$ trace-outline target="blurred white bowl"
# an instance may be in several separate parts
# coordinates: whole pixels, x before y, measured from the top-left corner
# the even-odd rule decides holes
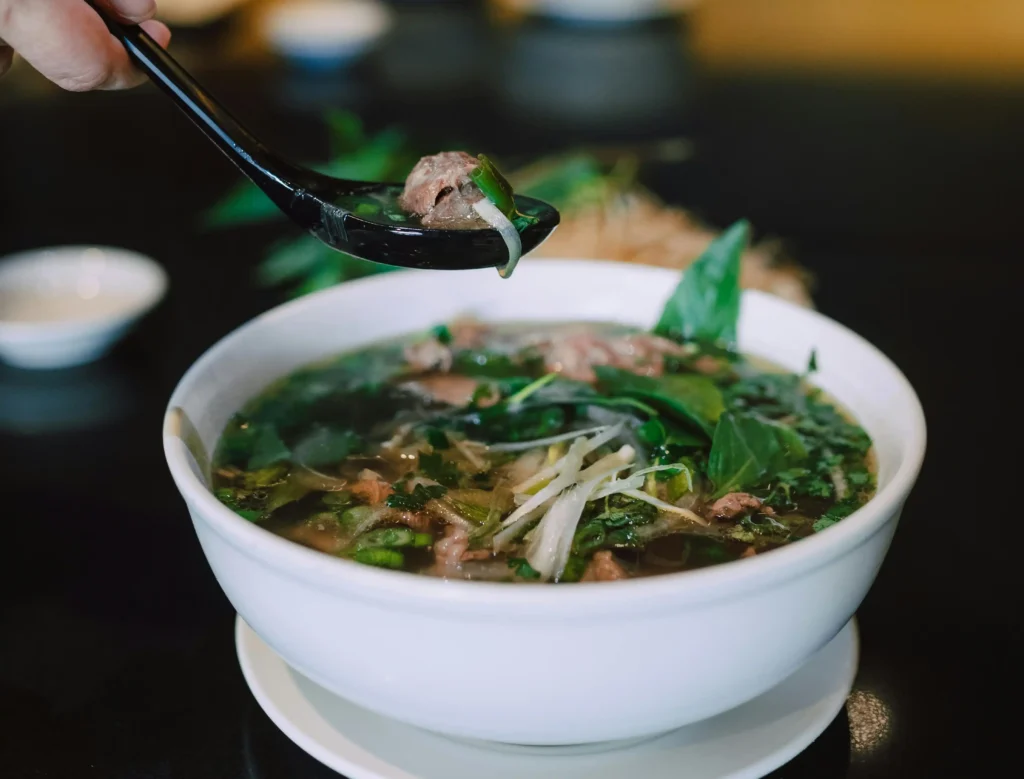
[[[166,273],[156,262],[137,253],[117,248],[81,246],[69,246],[36,250],[15,255],[0,261],[0,358],[12,365],[25,368],[58,368],[87,363],[100,357],[145,313],[163,297],[167,284]]]
[[[271,9],[264,18],[264,33],[272,48],[283,56],[307,67],[336,67],[350,62],[367,51],[391,26],[391,15],[385,5],[377,0],[299,0],[282,4]]]
[[[699,0],[504,0],[508,4],[522,11],[569,22],[612,24],[632,23],[646,21],[671,15],[687,10],[696,4]]]

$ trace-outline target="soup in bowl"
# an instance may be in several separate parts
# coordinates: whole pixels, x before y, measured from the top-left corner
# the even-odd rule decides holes
[[[871,345],[833,321],[763,294],[744,293],[734,343],[727,324],[708,339],[712,310],[702,315],[692,297],[672,271],[599,262],[546,260],[527,264],[508,282],[487,271],[446,274],[403,272],[355,282],[284,305],[252,321],[214,346],[185,376],[171,399],[164,430],[165,453],[210,565],[239,615],[296,670],[327,689],[375,712],[448,735],[520,744],[563,745],[638,738],[692,723],[742,704],[784,680],[849,621],[876,576],[924,454],[924,420],[917,398],[901,373]],[[552,345],[582,344],[581,350],[552,351]]]

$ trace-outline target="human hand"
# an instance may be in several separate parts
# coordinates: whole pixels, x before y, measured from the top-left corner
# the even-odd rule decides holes
[[[145,81],[145,76],[132,65],[124,48],[110,33],[98,14],[83,0],[0,0],[0,76],[8,69],[15,51],[38,71],[62,88],[72,91],[106,90],[131,88]],[[170,41],[170,32],[164,24],[153,19],[156,9],[156,0],[100,0],[104,6],[125,22],[138,24],[163,47]]]

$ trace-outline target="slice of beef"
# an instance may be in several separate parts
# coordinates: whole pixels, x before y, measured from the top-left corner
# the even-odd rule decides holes
[[[456,525],[449,524],[445,529],[445,533],[443,538],[434,542],[435,563],[433,569],[436,575],[447,577],[458,576],[463,556],[467,553],[469,545],[469,535],[466,529]]]
[[[727,494],[713,503],[708,510],[708,518],[732,520],[759,512],[770,515],[775,514],[773,510],[763,506],[763,502],[758,498],[747,493],[737,492]]]
[[[420,159],[407,178],[399,203],[404,210],[421,217],[422,224],[428,227],[451,229],[472,229],[490,226],[479,217],[472,205],[484,198],[483,192],[471,181],[470,173],[480,165],[479,161],[465,152],[442,152]]]
[[[547,371],[560,373],[568,378],[590,382],[595,380],[594,366],[611,366],[641,375],[660,376],[663,372],[665,356],[682,354],[683,347],[669,340],[655,335],[642,333],[607,337],[584,331],[576,333],[568,333],[537,345],[537,350],[543,355]]]
[[[607,550],[603,550],[595,553],[588,564],[580,581],[585,582],[620,580],[630,578],[628,574],[615,558],[612,552]]]

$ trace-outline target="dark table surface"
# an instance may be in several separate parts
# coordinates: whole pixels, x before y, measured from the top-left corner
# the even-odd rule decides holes
[[[617,34],[534,25],[498,35],[473,14],[420,16],[408,11],[387,50],[349,76],[303,76],[263,60],[206,62],[231,25],[178,38],[177,51],[265,138],[298,158],[318,157],[326,149],[318,114],[326,106],[355,108],[374,126],[398,121],[427,139],[458,136],[505,153],[548,151],[581,142],[641,141],[684,134],[695,143],[691,160],[648,170],[647,180],[659,193],[720,225],[745,215],[764,233],[784,237],[792,254],[816,273],[819,308],[872,340],[901,366],[920,393],[931,427],[928,459],[886,562],[860,611],[862,662],[850,704],[809,750],[774,775],[781,777],[984,777],[995,760],[1015,757],[1019,716],[1004,712],[1005,698],[1019,685],[1021,649],[1020,511],[1010,498],[1020,476],[1012,439],[1017,423],[1019,344],[1010,344],[1020,307],[1024,87],[784,75],[720,76],[692,64],[675,29],[658,26]],[[0,369],[0,776],[132,779],[300,779],[333,775],[276,731],[245,687],[234,655],[232,609],[211,575],[165,466],[158,434],[165,401],[186,367],[215,340],[279,299],[251,284],[251,267],[280,228],[205,233],[196,229],[196,216],[237,179],[227,162],[152,88],[127,94],[63,95],[22,71],[0,83],[0,254],[62,242],[123,245],[152,255],[168,268],[172,285],[167,299],[113,354],[93,366],[49,374]],[[426,51],[415,43],[425,24],[455,43]]]

